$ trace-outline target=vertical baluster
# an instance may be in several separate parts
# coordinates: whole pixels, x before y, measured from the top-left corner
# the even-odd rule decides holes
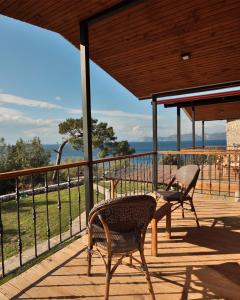
[[[124,193],[126,197],[127,195],[127,162],[125,158],[124,161],[124,177],[125,181],[124,185],[125,193]]]
[[[170,159],[169,165],[170,179],[172,178],[172,163]],[[170,157],[172,155],[171,153]]]
[[[111,178],[112,176],[111,163],[112,162],[108,161],[108,172],[109,176],[107,177]],[[113,198],[112,197],[112,192],[113,194],[111,181],[109,181],[110,185],[109,186],[109,199]]]
[[[131,179],[132,173],[131,166],[132,168],[131,164],[131,160],[130,157],[126,160],[128,160],[128,189],[130,197],[132,194],[132,188]]]
[[[157,163],[157,189],[159,186],[159,170],[160,166],[159,168],[160,162],[160,158],[158,152],[157,154],[157,159],[156,157]]]
[[[140,183],[139,181],[140,188],[139,186],[140,190],[141,195],[142,193],[142,184],[143,178],[142,163],[142,158],[140,155],[139,160],[139,175]]]
[[[235,149],[234,162],[236,171],[235,169],[234,174],[234,180],[236,183],[237,177],[237,160],[236,151]]]
[[[61,210],[62,206],[61,208],[61,200],[60,185],[60,181],[59,170],[57,170],[57,184],[58,200],[58,209],[59,225],[59,234],[60,244],[62,241],[62,225]]]
[[[203,178],[204,174],[203,176],[204,168],[204,155],[202,155],[201,164],[201,193],[203,193]]]
[[[68,198],[69,202],[68,200],[69,204],[69,227],[70,235],[72,238],[72,210],[71,195],[71,181],[69,168],[67,169],[68,181]]]
[[[104,200],[106,200],[106,187],[105,178],[106,180],[105,175],[105,164],[103,161],[102,165],[103,173],[103,188]]]
[[[98,164],[96,164],[96,202],[99,203],[99,173]]]
[[[165,184],[165,159],[163,158],[165,158],[164,154],[160,157],[162,157],[162,172],[163,180],[163,184]]]
[[[221,193],[221,182],[222,168],[221,169],[222,161],[222,157],[220,154],[219,159],[219,171],[218,169],[219,177],[219,182],[218,187],[219,185],[218,191],[218,195],[222,194]]]
[[[239,202],[240,198],[240,170],[238,170],[238,180],[237,187],[238,185],[238,190],[237,197]],[[238,168],[240,168],[240,156],[238,153]]]
[[[79,231],[81,232],[82,227],[81,224],[81,196],[80,181],[80,168],[78,165],[77,173],[77,177],[78,185],[77,183],[78,189],[78,208],[79,224]]]
[[[228,158],[228,196],[230,196],[230,173],[231,169],[230,171],[231,165],[231,157],[229,153]]]
[[[209,176],[210,190],[210,194],[212,194],[212,162],[211,155],[209,155]]]
[[[139,190],[139,157],[136,158],[137,162],[137,166],[136,164],[137,172],[137,186],[136,184],[137,191],[137,195],[139,193],[138,188]]]
[[[144,157],[143,156],[139,159],[141,159],[141,181],[142,179],[141,188],[141,192],[143,195],[144,191]]]
[[[114,189],[113,192],[114,197],[117,197],[118,192],[117,187],[118,177],[117,162],[118,161],[114,160],[114,174],[113,189]]]
[[[50,229],[49,212],[49,207],[48,190],[48,173],[46,173],[45,176],[45,189],[46,205],[46,215],[47,231],[47,235],[48,245],[48,249],[49,251],[51,247],[50,242]]]
[[[1,259],[2,273],[2,277],[6,276],[5,275],[5,271],[4,254],[4,250],[3,239],[4,229],[2,219],[2,201],[0,198],[0,235],[1,251]]]
[[[35,257],[39,256],[37,254],[37,240],[36,223],[36,212],[35,199],[34,182],[33,176],[31,176],[31,180],[32,196],[32,218],[33,222],[34,236],[34,243]]]
[[[217,180],[217,167],[216,158],[216,154],[213,155],[214,163],[214,171],[215,175],[214,176],[214,180]]]
[[[122,168],[122,161],[120,158],[120,174],[119,172],[120,176],[120,189],[121,193],[120,191],[121,195],[122,197],[122,176],[123,178],[122,173],[123,175]]]
[[[143,164],[143,192],[145,195],[146,189],[145,182],[146,178],[146,174],[145,163],[145,156],[142,157],[143,162],[142,160]]]
[[[150,174],[149,175],[150,171],[150,155],[148,155],[147,158],[147,191],[149,192],[150,191],[149,188]]]
[[[20,201],[19,184],[19,180],[20,179],[16,178],[16,195],[17,211],[17,218],[18,234],[18,244],[19,260],[20,266],[22,266],[22,242],[21,235],[20,218]]]
[[[133,156],[133,163],[132,161],[133,165],[133,194],[136,195],[136,182],[135,167],[135,159]]]

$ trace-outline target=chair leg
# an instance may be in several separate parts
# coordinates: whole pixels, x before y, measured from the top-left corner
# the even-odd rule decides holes
[[[144,250],[142,249],[139,250],[142,263],[142,268],[145,274],[145,278],[146,278],[148,284],[148,288],[152,298],[152,300],[155,300],[156,299],[155,296],[153,289],[151,280],[148,269],[148,266],[147,266],[144,254]]]
[[[189,200],[191,206],[191,210],[194,214],[197,226],[197,227],[201,227],[200,226],[197,215],[194,205],[192,200],[193,199]]]
[[[183,220],[185,216],[184,213],[184,206],[183,202],[181,202],[182,212],[182,216]]]
[[[106,287],[105,296],[105,300],[108,300],[109,296],[110,283],[111,277],[111,263],[112,257],[110,256],[108,256],[106,267]]]
[[[132,254],[130,254],[129,257],[129,265],[132,266]]]
[[[91,276],[91,268],[92,254],[92,249],[88,249],[88,253],[87,257],[88,265],[87,276]]]

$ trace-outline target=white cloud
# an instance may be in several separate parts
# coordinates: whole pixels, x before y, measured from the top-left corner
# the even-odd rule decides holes
[[[15,104],[15,105],[31,107],[40,108],[53,109],[55,108],[64,109],[64,107],[54,104],[43,101],[41,101],[30,99],[9,94],[0,94],[0,103],[3,104]]]
[[[59,101],[63,99],[59,96],[57,96],[56,95],[55,100]]]
[[[125,111],[117,110],[93,110],[92,113],[97,115],[101,115],[109,117],[120,118],[138,118],[146,120],[150,120],[152,116],[143,114],[130,113]]]
[[[49,119],[33,118],[29,117],[25,115],[21,112],[15,109],[11,109],[3,107],[0,107],[0,123],[4,123],[9,122],[16,124],[22,124],[29,125],[42,126],[46,125],[55,124],[60,121],[58,120]]]
[[[82,114],[82,110],[80,109],[68,109],[68,112],[71,114],[76,114],[81,115]]]

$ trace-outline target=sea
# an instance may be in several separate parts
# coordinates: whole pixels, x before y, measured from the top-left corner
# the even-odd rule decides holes
[[[75,150],[70,146],[72,145],[67,144],[64,149],[63,152],[62,157],[62,161],[66,160],[67,159],[72,159],[74,160],[79,159],[83,159],[83,153],[84,152]],[[152,142],[129,142],[130,146],[134,147],[136,152],[136,153],[140,153],[152,151]],[[159,151],[176,150],[176,141],[161,141],[158,143],[158,147]],[[58,144],[46,144],[45,143],[44,148],[51,151],[51,163],[54,163],[56,160],[56,154],[55,150],[59,149],[58,148]],[[226,141],[224,140],[206,140],[205,142],[206,146],[224,146],[226,145]],[[192,147],[192,142],[190,141],[182,141],[181,144],[181,148],[188,148]],[[94,149],[93,152],[93,158],[96,159],[98,158],[98,149]],[[201,146],[201,141],[196,140],[196,146]]]

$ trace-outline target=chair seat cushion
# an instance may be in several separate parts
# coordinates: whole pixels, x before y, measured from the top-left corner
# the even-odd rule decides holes
[[[139,248],[139,239],[138,234],[136,231],[128,232],[120,232],[110,231],[112,244],[112,252],[114,253],[118,253],[129,252],[135,250]],[[104,250],[107,250],[107,243],[104,230],[100,225],[94,224],[93,225],[93,243]]]
[[[181,198],[183,194],[181,192],[175,191],[158,191],[157,193],[157,197],[162,198],[164,200],[169,202],[174,201],[179,201]]]

